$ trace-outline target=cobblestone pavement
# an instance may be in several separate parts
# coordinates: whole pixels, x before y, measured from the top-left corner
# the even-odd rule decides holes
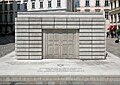
[[[119,57],[120,57],[120,41],[119,43],[115,43],[116,38],[106,38],[106,41],[107,51]]]
[[[15,43],[15,37],[13,36],[8,36],[6,37],[0,37],[0,57],[1,57],[11,52],[15,49],[15,45],[14,47]]]

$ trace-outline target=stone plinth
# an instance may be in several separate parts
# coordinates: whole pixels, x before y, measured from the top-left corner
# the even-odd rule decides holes
[[[120,58],[117,57],[109,53],[108,52],[108,56],[106,60],[94,60],[90,61],[88,60],[84,61],[76,59],[51,59],[33,60],[16,60],[15,52],[13,52],[8,55],[4,57],[0,58],[0,85],[11,85],[9,84],[22,85],[43,85],[47,84],[48,85],[119,85],[120,81]],[[51,83],[53,84],[50,84]]]

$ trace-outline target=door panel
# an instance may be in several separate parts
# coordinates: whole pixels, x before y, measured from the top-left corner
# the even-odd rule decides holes
[[[45,30],[44,35],[45,36],[44,43],[45,44],[44,47],[45,45],[44,49],[45,53],[44,54],[44,58],[54,58],[52,59],[56,58],[54,59],[69,58],[77,58],[76,54],[76,50],[78,50],[76,47],[77,44],[75,43],[78,43],[76,38],[77,32],[76,30]]]
[[[54,48],[51,44],[49,47],[48,45],[48,53],[47,54],[52,56],[54,52]]]

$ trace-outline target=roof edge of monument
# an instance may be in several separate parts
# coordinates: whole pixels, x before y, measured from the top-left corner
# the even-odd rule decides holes
[[[39,11],[33,12],[29,11],[27,12],[18,12],[19,15],[24,15],[22,14],[27,15],[27,14],[34,15],[32,14],[41,15],[49,15],[50,14],[57,15],[55,14],[59,15],[57,14],[64,15],[103,15],[103,13],[101,12],[96,13],[96,12],[93,13],[91,12],[92,13],[88,12],[90,13],[84,12],[79,13],[81,12],[37,12]]]

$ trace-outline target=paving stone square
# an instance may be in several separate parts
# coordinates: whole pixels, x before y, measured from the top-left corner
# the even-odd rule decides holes
[[[52,59],[34,60],[17,60],[15,56],[15,52],[14,51],[9,54],[1,58],[0,59],[0,82],[18,82],[18,85],[23,82],[25,85],[26,81],[27,83],[36,84],[40,82],[45,84],[44,81],[47,82],[47,84],[48,85],[57,85],[56,82],[60,81],[58,85],[69,85],[70,81],[74,82],[75,83],[79,82],[79,84],[70,84],[73,85],[119,85],[120,77],[120,58],[108,52],[108,56],[106,60],[87,60],[83,61],[78,59]],[[49,82],[52,81],[56,84],[49,84],[48,83]],[[67,84],[65,84],[66,82],[63,81],[68,81]],[[62,83],[64,84],[60,84],[60,82]],[[16,83],[15,85],[17,85]],[[82,83],[84,84],[81,84]],[[111,84],[112,83],[114,84]]]

